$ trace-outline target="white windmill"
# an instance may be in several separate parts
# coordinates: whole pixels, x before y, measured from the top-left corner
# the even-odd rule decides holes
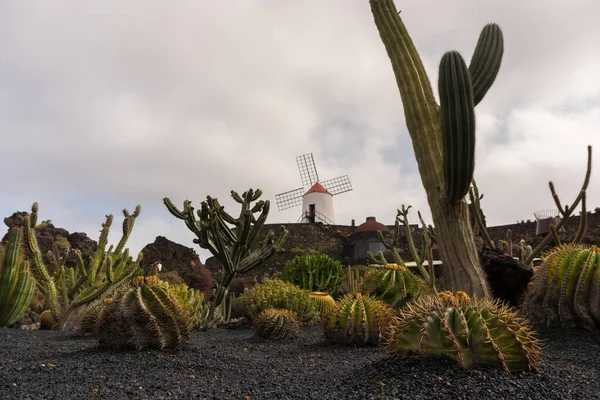
[[[302,214],[298,222],[312,223],[316,222],[320,222],[331,225],[335,224],[335,216],[333,204],[333,196],[353,190],[351,184],[347,175],[342,176],[321,182],[319,180],[312,153],[296,157],[297,162],[303,186],[297,189],[282,193],[276,195],[276,200],[279,211],[297,206],[302,204],[303,209]],[[309,187],[309,189],[305,191],[305,187]]]

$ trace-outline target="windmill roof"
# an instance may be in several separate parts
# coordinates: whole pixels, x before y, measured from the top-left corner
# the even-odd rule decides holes
[[[311,193],[317,192],[318,193],[330,193],[318,182],[316,182],[305,194],[305,195]]]

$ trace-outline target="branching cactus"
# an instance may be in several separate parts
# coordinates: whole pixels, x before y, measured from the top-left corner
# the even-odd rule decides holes
[[[371,270],[366,276],[363,285],[364,293],[371,294],[387,303],[393,308],[401,308],[408,302],[418,299],[428,292],[428,287],[424,280],[420,278],[411,272],[405,267],[395,264],[389,264],[384,267]]]
[[[507,372],[519,372],[524,371],[537,372],[540,360],[539,341],[526,320],[518,317],[517,312],[500,302],[487,299],[479,301],[472,299],[464,292],[459,292],[455,295],[450,292],[443,292],[436,296],[429,296],[419,301],[408,304],[392,322],[391,333],[388,343],[388,354],[401,357],[417,354],[423,356],[446,355],[453,359],[463,368],[472,368],[479,364],[485,364],[502,369]]]
[[[276,240],[273,231],[268,232],[260,247],[255,248],[259,234],[268,216],[270,205],[270,201],[257,201],[263,193],[260,189],[255,190],[249,189],[240,196],[237,192],[231,191],[232,198],[242,206],[239,217],[235,218],[226,212],[217,199],[207,196],[207,200],[201,203],[201,209],[197,211],[197,219],[189,199],[184,201],[183,209],[179,210],[168,198],[162,199],[169,212],[177,218],[184,220],[186,225],[197,237],[194,242],[202,248],[209,250],[213,256],[218,259],[223,269],[223,276],[218,286],[213,301],[216,307],[220,306],[226,296],[229,285],[236,274],[250,271],[274,255],[277,250],[282,247],[288,232],[282,225],[280,235]],[[253,214],[260,213],[258,217]]]
[[[132,286],[120,288],[113,301],[103,309],[97,323],[97,334],[100,346],[115,348],[133,348],[137,350],[142,350],[148,348],[159,349],[176,348],[185,344],[188,340],[192,324],[192,320],[186,308],[182,306],[166,285],[143,277]]]
[[[234,307],[241,313],[253,322],[261,312],[269,308],[287,309],[295,312],[299,321],[303,324],[308,326],[313,324],[318,321],[320,317],[317,306],[317,301],[310,296],[310,292],[302,289],[292,283],[279,280],[265,280],[264,282],[244,291],[234,302]]]
[[[260,313],[254,323],[254,329],[258,337],[271,340],[292,339],[297,338],[299,334],[299,325],[296,313],[290,310],[269,308]]]
[[[297,256],[286,264],[281,274],[281,279],[295,284],[306,290],[313,291],[326,292],[332,295],[336,295],[340,288],[345,278],[343,267],[340,262],[332,259],[325,254],[307,254],[309,255]]]
[[[486,297],[490,296],[490,290],[479,262],[467,206],[464,198],[468,191],[473,177],[475,154],[475,107],[483,98],[493,83],[499,71],[504,49],[502,32],[496,24],[489,24],[483,29],[468,67],[461,55],[455,51],[447,52],[440,61],[438,86],[440,97],[440,106],[436,101],[432,88],[417,50],[392,0],[369,0],[374,20],[391,62],[403,103],[407,126],[412,142],[423,185],[427,194],[443,262],[444,274],[447,287]]]
[[[29,262],[25,260],[25,255],[23,249],[22,232],[22,228],[12,227],[9,232],[7,241],[0,244],[0,327],[11,325],[18,321],[28,309],[35,290],[36,283],[29,269]]]
[[[571,243],[562,245],[552,249],[544,256],[542,264],[534,271],[534,275],[525,296],[522,308],[530,320],[535,323],[544,323],[566,327],[582,327],[596,331],[600,330],[600,251],[598,247]]]
[[[40,229],[36,224],[38,215],[38,206],[35,202],[30,213],[25,218],[26,246],[27,252],[34,266],[39,288],[45,296],[49,312],[45,312],[45,321],[54,328],[70,330],[78,324],[86,305],[97,299],[101,299],[109,295],[131,277],[139,266],[142,254],[140,253],[136,262],[129,254],[129,250],[124,248],[133,228],[135,221],[141,211],[138,205],[132,215],[124,209],[123,234],[115,249],[111,245],[107,251],[108,235],[113,219],[113,215],[108,215],[102,227],[97,250],[86,264],[82,258],[80,252],[76,251],[77,269],[67,268],[61,260],[54,275],[50,275],[42,259],[35,234],[35,230]]]
[[[341,298],[323,319],[322,325],[326,339],[331,342],[336,343],[364,345],[377,345],[386,338],[393,312],[391,308],[385,303],[372,296],[359,293],[348,294]]]

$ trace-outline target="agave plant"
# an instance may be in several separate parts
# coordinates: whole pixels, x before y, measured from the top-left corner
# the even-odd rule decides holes
[[[500,368],[507,372],[517,372],[524,371],[537,372],[540,360],[539,341],[526,320],[518,317],[517,312],[497,300],[482,300],[472,299],[463,292],[444,292],[436,296],[428,296],[416,302],[408,304],[392,322],[390,338],[388,342],[388,354],[402,357],[414,354],[425,356],[446,355],[453,359],[463,368],[472,368],[478,364],[485,364]]]

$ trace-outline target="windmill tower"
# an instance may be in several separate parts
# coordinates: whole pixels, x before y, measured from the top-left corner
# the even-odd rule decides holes
[[[335,224],[335,216],[333,204],[333,196],[353,190],[351,184],[347,175],[320,182],[314,161],[312,153],[296,157],[297,162],[303,186],[293,190],[276,195],[276,200],[279,211],[294,207],[301,205],[303,210],[299,222],[309,223],[320,222],[331,225]],[[305,191],[305,187],[309,187],[309,189]]]

